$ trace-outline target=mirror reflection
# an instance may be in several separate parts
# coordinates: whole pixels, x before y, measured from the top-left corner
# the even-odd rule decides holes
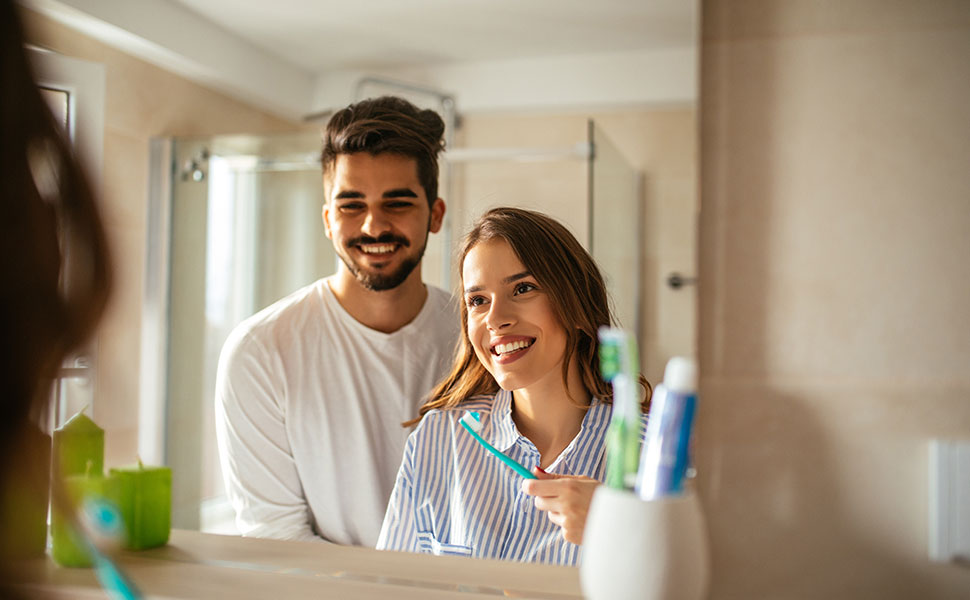
[[[672,57],[668,72],[684,67],[683,54],[667,51],[662,43],[631,49],[635,58],[599,53],[578,43],[576,52],[538,50],[523,62],[506,55],[481,68],[447,66],[428,76],[431,66],[333,68],[322,77],[324,91],[304,113],[324,114],[310,124],[292,123],[290,134],[246,133],[246,126],[194,127],[194,134],[156,137],[153,148],[148,233],[141,242],[149,291],[142,334],[141,413],[164,416],[164,423],[138,422],[138,449],[174,467],[173,523],[178,527],[235,532],[216,455],[212,402],[219,352],[229,332],[238,322],[306,284],[333,273],[339,264],[319,214],[324,202],[319,161],[320,128],[335,110],[359,98],[395,93],[446,117],[448,148],[441,158],[441,195],[447,206],[443,228],[431,238],[423,263],[423,281],[450,291],[457,285],[456,243],[475,220],[491,206],[515,206],[543,211],[560,221],[602,265],[619,323],[637,334],[643,371],[651,381],[659,381],[664,362],[674,354],[694,354],[695,289],[691,286],[672,288],[665,281],[674,271],[689,278],[694,274],[696,199],[696,119],[693,95],[662,92],[675,86],[664,80],[664,57]],[[592,72],[611,61],[627,88],[597,84]],[[127,442],[108,449],[118,454],[115,462],[128,462],[135,445]],[[211,135],[215,130],[239,132],[232,135]],[[608,28],[595,35],[610,37]]]

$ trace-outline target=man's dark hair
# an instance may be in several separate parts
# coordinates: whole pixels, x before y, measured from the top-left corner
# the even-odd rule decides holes
[[[325,129],[321,159],[325,181],[331,182],[337,155],[366,152],[372,155],[391,153],[415,159],[417,163],[417,174],[430,206],[438,197],[438,153],[444,148],[443,135],[445,127],[443,120],[435,111],[420,108],[399,97],[384,96],[358,102],[339,111],[332,116]]]

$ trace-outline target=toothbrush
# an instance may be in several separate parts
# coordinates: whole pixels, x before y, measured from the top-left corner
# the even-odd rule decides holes
[[[480,431],[482,426],[480,420],[480,416],[477,412],[471,411],[468,411],[460,418],[459,423],[487,450],[497,457],[508,466],[521,476],[528,479],[536,479],[538,478],[522,465],[502,452],[497,449],[480,436]]]
[[[602,378],[612,383],[613,391],[613,413],[607,433],[607,456],[605,484],[611,488],[630,490],[635,488],[640,456],[640,407],[636,386],[636,374],[639,370],[636,342],[629,333],[621,329],[603,326],[599,331],[599,355]]]
[[[101,498],[86,498],[82,505],[75,530],[78,540],[92,558],[97,578],[104,589],[113,600],[141,600],[143,596],[134,583],[108,554],[99,548],[96,540],[106,544],[119,544],[123,534],[122,518],[116,507]]]

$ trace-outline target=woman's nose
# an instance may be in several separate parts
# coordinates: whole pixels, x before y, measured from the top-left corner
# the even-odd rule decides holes
[[[508,303],[502,299],[493,299],[490,306],[486,321],[486,325],[490,330],[495,331],[511,326],[515,321],[514,313]]]

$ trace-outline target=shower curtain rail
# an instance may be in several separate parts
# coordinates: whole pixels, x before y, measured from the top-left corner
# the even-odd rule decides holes
[[[580,142],[571,146],[551,147],[466,148],[457,148],[447,149],[441,157],[446,161],[452,163],[464,163],[482,161],[538,162],[568,160],[586,160],[593,155],[593,146],[588,142]],[[232,155],[212,154],[211,158],[222,159],[232,170],[262,172],[316,170],[320,169],[320,153],[307,153],[270,158],[253,155]]]
[[[496,160],[521,162],[571,160],[585,160],[591,157],[593,153],[593,146],[588,142],[580,142],[571,146],[551,147],[519,147],[497,148],[456,148],[445,150],[444,159],[451,162],[467,162]]]

